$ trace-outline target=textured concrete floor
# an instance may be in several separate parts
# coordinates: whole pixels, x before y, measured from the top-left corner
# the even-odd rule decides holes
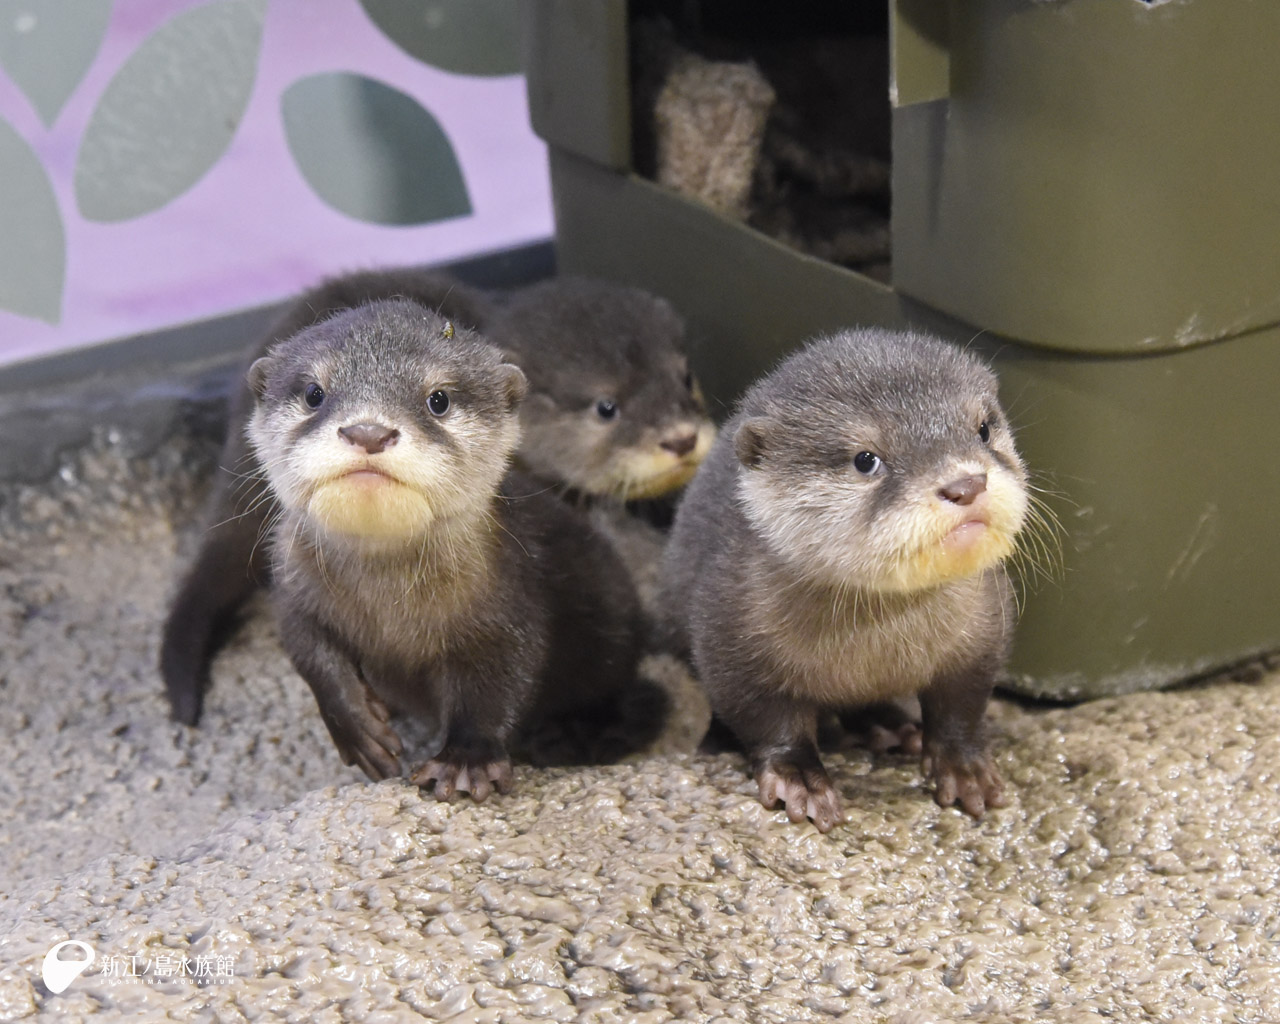
[[[0,488],[0,731],[8,748],[0,769],[0,1019],[398,1021],[427,1017],[465,1021],[956,1021],[1280,1021],[1280,675],[1048,710],[999,701],[992,710],[999,764],[1012,790],[1011,804],[978,824],[930,802],[914,763],[855,752],[830,758],[851,821],[825,837],[760,808],[738,758],[670,755],[601,769],[519,769],[516,791],[484,806],[438,804],[397,780],[374,785],[339,764],[306,688],[289,669],[260,607],[219,661],[203,727],[192,731],[168,722],[154,665],[159,623],[179,550],[190,544],[196,482],[210,451],[179,437],[144,459],[102,438],[47,484]],[[92,944],[97,961],[61,995],[38,980],[46,950],[68,937]]]

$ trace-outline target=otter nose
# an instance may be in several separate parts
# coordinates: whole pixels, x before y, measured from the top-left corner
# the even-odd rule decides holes
[[[675,436],[660,441],[660,447],[680,457],[686,455],[696,447],[697,441],[697,432],[689,432]]]
[[[966,476],[953,481],[939,488],[938,495],[946,500],[962,506],[971,505],[975,499],[986,490],[987,482],[986,473]]]
[[[375,423],[359,423],[339,428],[338,432],[348,443],[364,449],[370,455],[378,453],[395,444],[399,437],[399,430]]]

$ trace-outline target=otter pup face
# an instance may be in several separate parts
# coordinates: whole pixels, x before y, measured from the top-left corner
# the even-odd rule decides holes
[[[492,327],[493,338],[529,375],[530,396],[520,412],[525,438],[518,457],[527,470],[586,492],[625,500],[656,497],[685,485],[708,453],[716,433],[683,349],[684,323],[667,302],[641,291],[587,280],[565,279],[522,290]]]
[[[342,312],[283,341],[250,368],[249,382],[258,398],[247,434],[284,509],[301,514],[324,533],[388,542],[417,540],[438,520],[482,510],[493,498],[519,437],[517,408],[526,388],[522,371],[504,362],[498,350],[414,302],[378,302]]]
[[[739,494],[749,520],[775,552],[805,574],[835,585],[887,592],[915,591],[979,573],[1010,555],[1027,513],[1026,476],[997,397],[995,376],[978,361],[949,344],[921,335],[855,330],[815,341],[754,387],[746,397],[734,444],[741,464]]]

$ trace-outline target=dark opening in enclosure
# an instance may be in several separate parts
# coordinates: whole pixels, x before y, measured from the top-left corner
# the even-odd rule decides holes
[[[890,116],[887,6],[882,3],[842,3],[829,0],[782,4],[765,0],[633,0],[630,9],[633,159],[636,172],[703,202],[801,251],[888,282],[890,274]]]

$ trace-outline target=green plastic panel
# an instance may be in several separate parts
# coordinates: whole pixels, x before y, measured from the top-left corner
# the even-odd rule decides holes
[[[1280,33],[1280,4],[1250,0],[1150,4],[1129,0],[1066,0],[1052,4],[1012,0],[951,0],[949,10],[951,99],[897,109],[894,114],[893,205],[893,281],[896,289],[966,320],[1036,345],[1083,352],[1113,353],[1175,350],[1280,322],[1280,133],[1274,126],[1280,95],[1273,50]]]
[[[549,143],[619,171],[630,166],[629,63],[625,0],[522,0],[524,51],[531,121],[536,132]]]
[[[1218,343],[1154,357],[1098,358],[981,340],[1001,377],[1002,395],[1018,432],[1020,447],[1062,524],[1063,568],[1032,592],[1020,622],[1012,665],[1019,691],[1058,698],[1092,697],[1158,688],[1280,647],[1280,547],[1274,541],[1280,497],[1280,464],[1272,450],[1280,432],[1280,403],[1274,399],[1280,375],[1280,329],[1272,328]]]
[[[1043,498],[1059,521],[1061,555],[1037,560],[1050,573],[1048,582],[1027,575],[1025,605],[1011,667],[1011,687],[1027,694],[1065,700],[1162,687],[1280,646],[1280,545],[1273,544],[1275,509],[1280,507],[1280,463],[1270,449],[1280,434],[1280,329],[1157,356],[1102,357],[1024,346],[936,313],[858,275],[801,255],[639,178],[610,172],[576,157],[552,151],[560,268],[633,283],[667,296],[690,320],[694,361],[716,408],[723,415],[736,395],[808,336],[850,324],[912,325],[936,331],[987,355],[1002,377],[1002,395]]]
[[[551,164],[560,270],[586,274],[636,283],[669,297],[690,296],[678,306],[691,322],[691,350],[708,396],[724,408],[799,337],[857,322],[906,324],[903,300],[889,288],[841,267],[803,255],[735,221],[719,216],[710,208],[636,176],[605,172],[591,162],[552,148]],[[928,310],[916,308],[919,318],[931,316]]]
[[[889,86],[892,105],[896,107],[946,98],[950,92],[950,33],[948,5],[937,0],[891,0],[890,15],[890,57],[891,79]]]
[[[1131,0],[951,0],[944,25],[914,0],[898,0],[894,67],[901,78],[894,123],[894,288],[810,258],[629,173],[616,140],[630,122],[625,93],[615,96],[598,138],[581,140],[574,105],[535,104],[535,127],[550,141],[560,268],[637,284],[669,297],[690,321],[693,359],[718,412],[805,337],[852,323],[924,327],[979,350],[995,364],[1022,449],[1048,508],[1061,523],[1059,555],[1039,558],[1050,579],[1025,581],[1025,605],[1011,665],[1010,687],[1038,697],[1077,699],[1162,687],[1280,648],[1280,546],[1274,543],[1280,464],[1271,450],[1280,434],[1280,175],[1280,133],[1272,130],[1276,94],[1267,46],[1280,35],[1280,5],[1251,0],[1146,4]],[[608,72],[594,61],[607,48],[625,54],[625,10],[613,10],[575,81],[594,118]],[[533,39],[531,95],[552,56]],[[571,69],[557,63],[555,88],[573,91]],[[567,28],[542,25],[543,36],[566,38]]]

